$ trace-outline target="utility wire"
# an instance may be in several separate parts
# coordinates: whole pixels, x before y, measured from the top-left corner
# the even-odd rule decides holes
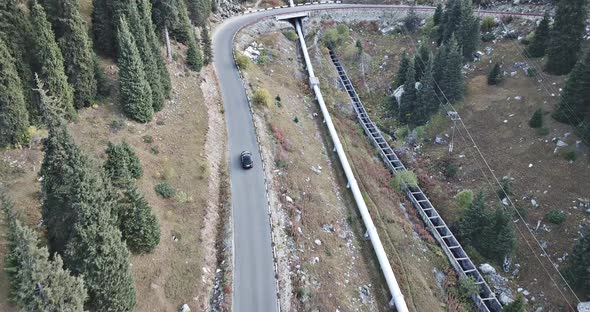
[[[548,254],[537,239],[516,207],[490,166],[488,162],[479,148],[465,124],[462,118],[459,118],[460,124],[464,128],[466,133],[474,148],[477,152],[498,186],[509,202],[509,206],[511,206],[517,214],[519,218],[527,228],[528,231],[544,254],[547,259],[567,286],[579,303],[580,300],[564,277],[558,269],[554,262],[550,258]],[[555,285],[562,296],[572,310],[573,308],[569,301],[556,282],[537,255],[519,227],[517,228],[529,248],[533,253],[549,277]],[[426,68],[424,62],[417,51],[417,45],[415,39],[408,35],[407,30],[403,24],[404,29],[403,34],[412,42],[418,58],[421,64],[422,68]],[[446,104],[455,112],[457,112],[453,105],[452,105],[435,79],[432,80],[444,99],[446,100]],[[444,108],[445,106],[437,94],[437,98]]]

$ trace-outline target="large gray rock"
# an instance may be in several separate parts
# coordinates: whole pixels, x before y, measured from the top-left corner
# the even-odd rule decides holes
[[[180,312],[191,312],[191,310],[189,306],[187,305],[189,304],[183,304],[179,311]]]
[[[491,265],[486,263],[482,264],[481,264],[479,268],[482,273],[485,274],[495,274],[496,272],[495,268]]]
[[[578,312],[590,312],[590,302],[579,302],[577,306]]]

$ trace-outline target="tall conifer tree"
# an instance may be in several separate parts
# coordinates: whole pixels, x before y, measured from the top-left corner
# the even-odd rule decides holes
[[[22,84],[15,66],[15,60],[10,54],[8,48],[2,39],[0,39],[0,78],[0,116],[0,147],[16,144],[24,144],[29,142],[29,137],[27,130],[29,124],[28,113],[26,109],[25,99],[22,90]]]
[[[527,48],[526,51],[529,57],[541,57],[545,55],[545,51],[549,40],[549,34],[550,30],[549,23],[549,16],[546,12],[543,18],[537,27],[535,31],[534,36],[532,41]]]
[[[567,80],[557,108],[552,116],[557,120],[561,122],[577,125],[583,120],[586,115],[590,115],[590,52],[587,52],[584,58],[578,62]]]
[[[152,251],[160,243],[160,232],[159,223],[157,217],[152,213],[151,208],[144,198],[134,186],[130,186],[127,190],[125,195],[126,201],[121,210],[121,230],[123,239],[131,251],[135,253],[147,253]]]
[[[428,48],[425,44],[421,44],[414,58],[414,64],[416,75],[415,77],[416,81],[420,81],[422,79],[423,71],[424,73],[426,67],[430,60],[430,52]]]
[[[82,278],[72,276],[68,270],[64,270],[62,260],[59,255],[55,255],[51,261],[46,247],[38,247],[38,238],[36,232],[21,224],[14,212],[12,204],[4,197],[0,195],[0,199],[8,225],[8,253],[5,260],[5,267],[10,283],[9,295],[13,303],[23,311],[56,312],[77,312],[82,311],[87,295]]]
[[[441,87],[447,99],[452,103],[453,103],[462,98],[464,85],[463,84],[463,76],[462,72],[463,62],[463,56],[458,45],[456,40],[452,37],[445,47],[447,58],[445,70],[444,82]]]
[[[211,10],[211,0],[188,0],[188,8],[190,12],[191,18],[194,24],[200,27],[206,26],[206,22],[210,14]]]
[[[471,61],[473,60],[473,55],[477,49],[479,45],[480,41],[480,19],[473,14],[473,10],[471,0],[465,0],[462,5],[462,19],[460,23],[460,28],[457,35],[458,36],[459,44],[462,50],[463,56],[466,60]]]
[[[151,45],[147,38],[146,30],[140,16],[137,5],[135,1],[130,1],[128,14],[129,28],[133,35],[134,41],[141,57],[145,74],[150,86],[152,97],[152,104],[155,112],[161,110],[164,104],[164,100],[163,87],[161,82],[160,71],[158,67],[156,58],[161,57],[159,54],[155,56]]]
[[[32,23],[35,33],[34,40],[35,54],[35,64],[34,69],[39,75],[40,79],[46,83],[46,88],[49,95],[55,97],[60,107],[60,115],[69,119],[73,118],[77,115],[74,106],[73,91],[67,80],[67,77],[64,70],[64,62],[63,57],[54,36],[50,23],[48,22],[44,11],[40,4],[34,2],[31,13]]]
[[[16,69],[20,78],[25,102],[26,103],[30,121],[35,122],[39,120],[39,114],[37,106],[33,100],[33,73],[31,69],[31,55],[34,50],[32,43],[32,38],[33,30],[30,20],[23,10],[23,6],[18,3],[18,0],[5,0],[0,2],[0,37],[7,46],[10,54],[14,57]]]
[[[436,87],[433,75],[432,60],[426,63],[426,68],[421,79],[421,84],[420,88],[417,92],[416,116],[414,118],[413,123],[418,126],[424,125],[428,121],[430,117],[438,111],[439,101],[436,91]]]
[[[143,64],[138,50],[125,19],[121,19],[119,29],[119,42],[120,50],[118,59],[120,83],[119,83],[121,102],[122,107],[127,116],[140,122],[144,123],[152,120],[154,112],[152,101],[151,89],[145,73]]]
[[[79,11],[79,5],[77,0],[54,0],[56,9],[55,33],[65,61],[65,72],[68,77],[68,80],[74,89],[74,104],[78,108],[89,106],[92,100],[96,97],[97,87],[94,70],[94,55],[92,49],[92,44],[89,37],[86,25]]]
[[[558,1],[554,24],[550,34],[550,40],[546,50],[548,58],[545,67],[546,72],[556,75],[561,75],[569,73],[575,65],[580,51],[585,29],[586,13],[586,0],[567,0],[567,1]]]
[[[434,26],[437,26],[441,24],[443,17],[443,8],[441,3],[437,4],[433,17],[433,20]]]
[[[209,64],[213,62],[213,55],[211,39],[209,35],[209,32],[206,25],[202,28],[201,37],[203,49],[204,60],[204,64]]]
[[[49,126],[49,135],[45,147],[45,156],[40,174],[43,178],[42,188],[43,194],[43,219],[47,229],[51,248],[60,253],[64,260],[65,266],[75,274],[84,276],[89,296],[87,307],[92,310],[111,311],[131,311],[135,305],[135,293],[128,260],[128,251],[121,239],[121,234],[114,224],[115,205],[108,191],[107,179],[88,157],[82,153],[69,134],[63,122],[53,114],[55,103],[45,92],[40,82],[38,89],[46,122]]]
[[[152,49],[160,75],[160,84],[161,82],[164,97],[167,98],[170,96],[171,88],[171,83],[170,76],[163,58],[159,42],[155,32],[155,26],[151,19],[152,14],[151,11],[151,5],[148,0],[138,0],[138,6],[139,10],[145,30],[147,39]],[[154,106],[154,110],[158,111],[162,109],[162,107]]]
[[[565,271],[565,276],[575,289],[585,292],[590,292],[590,270],[587,268],[590,268],[590,229],[586,228],[584,232],[584,237],[580,238],[574,247],[572,254],[568,259],[568,265]]]
[[[395,77],[395,82],[394,87],[397,88],[405,84],[407,72],[410,65],[410,59],[405,51],[404,51],[401,57],[400,65],[397,73]]]
[[[404,84],[404,91],[401,97],[400,109],[399,116],[400,122],[406,124],[412,122],[414,116],[416,104],[417,96],[417,91],[415,87],[416,84],[414,66],[412,62],[410,62],[406,72],[406,76]]]

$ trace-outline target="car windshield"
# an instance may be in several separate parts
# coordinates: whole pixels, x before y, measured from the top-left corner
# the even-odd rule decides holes
[[[243,156],[243,160],[244,164],[251,164],[252,162],[251,155],[249,154],[244,154]]]

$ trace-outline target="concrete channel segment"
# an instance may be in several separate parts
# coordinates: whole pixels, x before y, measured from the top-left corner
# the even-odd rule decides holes
[[[443,250],[452,265],[461,278],[470,277],[474,279],[480,290],[479,294],[472,296],[472,299],[480,311],[485,312],[491,311],[495,312],[501,311],[502,307],[495,295],[472,261],[420,187],[416,185],[405,188],[405,193],[411,201],[426,225]],[[330,50],[330,56],[338,72],[340,80],[350,98],[358,119],[363,128],[365,133],[370,139],[374,146],[378,149],[382,159],[393,175],[406,170],[403,164],[368,115],[343,66],[338,59],[333,50]]]
[[[267,187],[262,168],[262,161],[255,128],[252,118],[250,103],[239,72],[234,60],[233,43],[236,33],[242,28],[267,18],[272,18],[277,15],[322,11],[349,11],[353,10],[396,11],[408,10],[408,6],[317,3],[292,6],[288,6],[243,14],[228,19],[216,28],[213,34],[214,64],[219,80],[222,98],[224,104],[228,135],[228,152],[230,156],[229,171],[230,175],[233,230],[233,273],[232,310],[239,312],[279,311],[276,263],[273,253]],[[383,269],[384,261],[382,268],[398,311],[408,311],[392,271],[388,273],[391,269]],[[239,154],[244,150],[251,151],[255,165],[253,169],[245,171],[240,167]],[[512,15],[538,19],[542,14],[525,14],[481,11],[481,15]],[[374,246],[378,238],[375,228],[365,221],[371,218],[360,211]],[[351,189],[359,189],[351,173],[349,180]],[[434,11],[433,7],[417,7],[419,11]],[[317,79],[311,78],[310,83],[319,90]],[[377,254],[382,253],[380,264],[386,257],[384,251],[376,249]],[[323,104],[322,112],[327,114]]]

